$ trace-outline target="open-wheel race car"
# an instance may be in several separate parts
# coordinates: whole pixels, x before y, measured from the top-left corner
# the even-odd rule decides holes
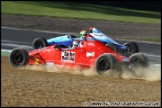
[[[14,49],[10,54],[9,58],[11,65],[15,67],[19,67],[27,65],[35,65],[39,64],[46,65],[51,64],[49,65],[60,67],[69,67],[73,70],[73,67],[77,66],[81,67],[81,69],[93,67],[98,74],[102,74],[107,71],[111,70],[115,70],[122,71],[123,69],[127,69],[131,71],[135,71],[137,66],[147,67],[149,66],[149,62],[147,57],[144,54],[140,53],[135,53],[130,55],[130,53],[126,47],[120,46],[124,48],[119,50],[122,50],[118,52],[112,48],[111,44],[106,44],[98,40],[93,36],[89,33],[82,41],[74,40],[72,47],[65,47],[60,44],[56,44],[46,47],[39,49],[35,49],[31,51],[28,52],[27,50],[23,49]]]
[[[85,36],[81,37],[80,37],[73,35],[66,35],[52,38],[48,39],[42,38],[38,38],[34,39],[34,42],[33,40],[32,45],[34,49],[38,49],[42,48],[56,44],[58,45],[62,45],[64,48],[65,46],[65,48],[70,46],[71,47],[73,43],[73,41],[77,40],[82,41],[86,36],[87,35],[91,35],[92,37],[110,47],[116,52],[120,53],[122,51],[127,49],[129,51],[129,55],[134,54],[132,53],[137,53],[139,52],[139,48],[137,44],[134,42],[127,42],[123,45],[120,44],[108,36],[106,35],[98,29],[93,27],[90,27],[90,29],[86,31]]]

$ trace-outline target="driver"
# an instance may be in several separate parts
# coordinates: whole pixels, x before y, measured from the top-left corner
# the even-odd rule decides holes
[[[79,33],[81,34],[77,37],[79,38],[83,38],[86,34],[87,33],[86,30],[83,30]]]
[[[86,30],[82,30],[79,35],[79,36],[76,37],[80,39],[78,39],[73,41],[72,46],[72,48],[80,46],[80,42],[85,39],[85,37],[87,33],[87,31]]]

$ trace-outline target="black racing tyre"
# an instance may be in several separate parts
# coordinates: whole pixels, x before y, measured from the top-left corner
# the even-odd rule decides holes
[[[34,39],[34,41],[32,43],[33,48],[35,49],[39,49],[43,48],[47,46],[47,40],[43,38],[38,38]]]
[[[127,42],[123,45],[128,47],[128,52],[132,53],[130,54],[138,53],[139,52],[139,48],[137,44],[134,42]]]
[[[9,58],[10,64],[14,67],[19,67],[23,66],[27,64],[29,60],[29,55],[27,50],[23,49],[14,49],[10,54]]]
[[[114,70],[117,65],[117,61],[114,56],[113,56],[110,54],[103,54],[99,56],[96,61],[95,66],[97,73],[101,75],[102,74],[105,72],[110,70]]]
[[[147,56],[141,53],[136,53],[132,55],[128,58],[130,58],[130,62],[133,66],[133,69],[135,69],[139,67],[140,67],[144,68],[149,67],[150,63],[149,65],[149,60]]]

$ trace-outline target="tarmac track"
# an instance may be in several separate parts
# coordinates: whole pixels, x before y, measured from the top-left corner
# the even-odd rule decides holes
[[[92,75],[87,76],[80,74],[74,75],[60,71],[60,73],[48,72],[43,68],[36,69],[34,70],[30,67],[18,69],[14,68],[9,64],[8,57],[3,56],[1,59],[1,67],[2,67],[1,71],[2,79],[1,78],[2,84],[2,97],[1,95],[2,101],[1,100],[2,106],[84,106],[84,102],[88,102],[88,106],[92,104],[92,102],[107,102],[106,106],[118,106],[125,105],[121,102],[127,103],[129,107],[134,104],[137,106],[144,106],[149,105],[153,106],[156,105],[161,106],[160,102],[161,100],[161,79],[153,81],[144,80],[140,78],[136,78],[130,77],[124,79],[118,76],[101,76],[90,74]],[[39,37],[33,34],[29,36],[21,37],[17,38],[14,36],[23,36],[21,35],[14,35],[12,31],[7,33],[11,33],[9,37],[12,36],[12,46],[14,41],[25,43],[21,40],[24,39],[26,43],[25,45],[30,46],[33,39],[32,35]],[[2,31],[2,43],[6,40],[8,41],[8,36],[3,34],[3,28]],[[157,70],[151,69],[150,68],[150,74]],[[156,50],[155,54],[160,54],[160,51]],[[161,63],[160,62],[156,60],[151,62]],[[2,44],[2,48],[5,46]],[[131,104],[128,103],[131,102]],[[160,49],[160,44],[159,47]]]

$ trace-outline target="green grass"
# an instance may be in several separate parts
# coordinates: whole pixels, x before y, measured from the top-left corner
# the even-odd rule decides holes
[[[161,16],[160,12],[142,11],[115,7],[96,5],[79,3],[66,2],[60,1],[62,2],[54,1],[56,2],[34,1],[2,1],[1,4],[1,13],[4,14],[16,14],[25,15],[40,16],[57,17],[66,18],[85,19],[107,20],[117,21],[128,22],[149,23],[160,24],[161,20]]]
[[[9,56],[10,52],[2,51],[1,50],[1,55],[5,56]]]
[[[156,42],[160,42],[161,44],[161,38],[144,38],[145,41]]]

